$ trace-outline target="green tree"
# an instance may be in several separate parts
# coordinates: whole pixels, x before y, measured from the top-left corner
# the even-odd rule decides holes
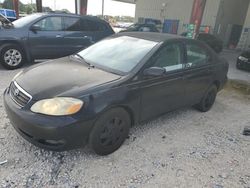
[[[31,4],[27,4],[25,7],[26,10],[24,11],[28,14],[32,14],[34,12],[34,8]]]
[[[14,9],[13,5],[13,1],[11,0],[5,0],[2,5],[4,7],[2,8],[9,9]]]

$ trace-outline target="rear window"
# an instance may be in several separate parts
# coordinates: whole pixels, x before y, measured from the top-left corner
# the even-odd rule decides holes
[[[96,21],[88,20],[83,20],[85,21],[88,28],[88,31],[103,31],[107,30],[107,26],[104,24],[100,22]]]
[[[79,18],[70,17],[66,17],[64,18],[65,30],[68,31],[84,31],[85,29],[82,23],[81,24],[81,19]]]

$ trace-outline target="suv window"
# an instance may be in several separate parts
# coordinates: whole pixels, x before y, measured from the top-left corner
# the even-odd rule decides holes
[[[106,30],[106,26],[103,24],[102,23],[89,20],[84,20],[84,21],[88,27],[88,31],[105,31]]]
[[[180,45],[175,43],[176,44],[169,44],[164,47],[157,53],[154,66],[158,67],[165,68],[167,72],[175,70],[178,70],[183,68],[182,53],[181,47]]]
[[[84,28],[82,24],[81,23],[81,19],[79,18],[70,17],[66,17],[64,18],[65,30],[68,31],[84,31]]]
[[[209,61],[208,62],[209,57],[208,53],[200,46],[195,44],[187,44],[186,49],[187,47],[187,63],[189,67],[192,67],[201,66],[208,63]]]
[[[62,31],[63,29],[62,18],[60,17],[47,17],[37,22],[35,25],[38,25],[41,29],[41,31]]]

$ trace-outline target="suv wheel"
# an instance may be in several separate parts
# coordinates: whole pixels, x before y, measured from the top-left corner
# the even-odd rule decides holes
[[[17,45],[13,44],[6,44],[1,48],[0,59],[2,65],[7,69],[11,70],[16,69],[20,67],[24,64],[25,60],[25,54],[24,54],[22,49]]]

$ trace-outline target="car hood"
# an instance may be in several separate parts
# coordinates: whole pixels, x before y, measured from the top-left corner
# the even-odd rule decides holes
[[[121,78],[121,76],[111,73],[95,68],[91,68],[86,65],[82,62],[78,62],[77,60],[74,60],[70,57],[66,57],[55,60],[50,61],[37,65],[31,67],[23,71],[23,72],[15,81],[27,92],[32,96],[34,100],[38,100],[42,99],[51,98],[59,96],[68,96],[79,97],[89,89],[94,88],[107,83],[117,80]]]

